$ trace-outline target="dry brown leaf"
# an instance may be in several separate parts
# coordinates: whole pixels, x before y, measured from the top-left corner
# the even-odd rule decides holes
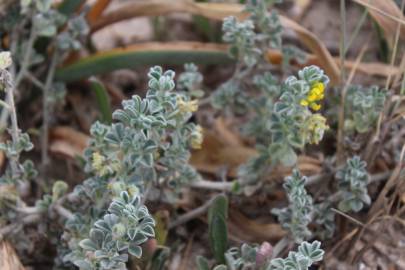
[[[88,13],[87,14],[87,19],[89,24],[91,25],[101,16],[104,11],[109,5],[111,2],[111,0],[97,0],[91,7]]]
[[[332,56],[325,46],[314,34],[297,23],[285,17],[280,16],[282,26],[293,29],[299,37],[301,42],[304,43],[306,47],[312,51],[322,63],[321,67],[323,68],[330,79],[332,84],[338,84],[340,80],[340,71],[334,60]]]
[[[193,152],[190,161],[191,164],[198,170],[205,173],[215,174],[223,168],[227,169],[228,176],[233,178],[237,177],[237,171],[240,165],[244,164],[251,158],[258,154],[254,148],[242,145],[227,145],[218,135],[218,134],[212,131],[205,131],[202,149]],[[308,175],[318,174],[321,170],[321,162],[317,159],[306,156],[298,156],[298,167],[303,174]],[[280,166],[275,169],[273,173],[269,175],[267,180],[279,179],[288,175],[291,174],[292,168]]]
[[[312,2],[312,0],[295,0],[291,12],[292,13],[295,20],[299,21],[303,16],[311,4]]]
[[[7,241],[1,241],[0,244],[0,266],[1,270],[25,270],[24,266],[21,263],[18,256],[15,251],[11,244]]]
[[[140,16],[150,16],[165,15],[177,12],[191,13],[191,14],[204,16],[211,19],[220,20],[227,16],[241,14],[243,8],[244,7],[238,4],[218,3],[195,3],[191,1],[154,0],[150,0],[146,1],[132,2],[106,14],[90,25],[92,33],[108,25],[121,21]]]
[[[370,14],[383,29],[387,39],[391,44],[393,44],[397,29],[399,24],[401,24],[401,33],[400,37],[403,38],[405,37],[405,18],[399,8],[393,0],[352,0],[355,2],[367,8],[368,8]]]
[[[276,241],[284,237],[286,233],[279,224],[271,223],[264,224],[248,218],[237,210],[230,207],[229,213],[229,217],[228,228],[231,234],[235,235],[238,238],[246,242],[255,242],[272,241]]]
[[[356,71],[359,73],[361,73],[372,76],[379,76],[386,77],[398,75],[402,75],[401,68],[400,68],[383,63],[375,62],[364,62],[359,64]],[[294,61],[290,64],[296,65],[300,67],[311,65],[316,65],[322,67],[322,60],[318,59],[318,57],[312,54],[306,54],[306,63],[298,63]],[[270,49],[267,54],[267,60],[274,64],[281,64],[283,59],[282,53],[278,50]],[[344,65],[346,69],[350,70],[354,67],[355,61],[351,60],[345,60]],[[336,64],[340,67],[340,58],[336,57],[333,58]]]
[[[190,162],[196,169],[202,172],[216,174],[221,168],[226,167],[228,171],[228,175],[232,177],[236,177],[238,167],[257,154],[256,150],[252,148],[241,145],[239,146],[233,146],[227,145],[214,133],[209,131],[205,131],[202,149],[193,152],[191,157]]]
[[[241,138],[227,126],[226,120],[222,117],[218,117],[215,121],[214,124],[214,128],[215,130],[218,134],[221,139],[224,143],[225,144],[229,146],[243,146],[243,142]]]
[[[247,16],[243,11],[244,6],[239,4],[215,3],[196,3],[193,1],[185,1],[149,0],[150,1],[135,2],[131,3],[104,15],[91,26],[92,31],[94,32],[110,24],[138,16],[152,16],[163,15],[175,12],[184,12],[205,17],[216,20],[221,20],[228,16],[233,15],[239,18],[243,18]],[[330,53],[322,42],[312,33],[297,23],[280,14],[280,19],[283,26],[294,30],[299,37],[302,43],[320,59],[322,60],[323,67],[333,83],[338,84],[340,77],[340,72]]]
[[[63,126],[53,128],[50,132],[50,151],[55,154],[63,155],[69,158],[74,158],[82,155],[84,150],[87,146],[89,140],[89,136],[70,127]]]

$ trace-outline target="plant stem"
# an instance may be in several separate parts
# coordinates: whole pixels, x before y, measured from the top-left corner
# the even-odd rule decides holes
[[[13,144],[17,144],[20,133],[20,131],[18,127],[17,117],[14,99],[14,95],[13,91],[14,89],[13,80],[13,76],[11,73],[7,73],[9,74],[9,80],[6,84],[6,88],[7,102],[9,109],[4,111],[8,111],[10,113],[11,123],[11,133]],[[18,174],[18,156],[13,155],[10,159],[10,163],[13,176],[17,176]]]
[[[341,78],[341,82],[342,89],[340,97],[339,123],[338,127],[337,138],[337,165],[343,164],[344,160],[343,146],[344,142],[343,139],[344,135],[343,133],[344,125],[343,120],[344,122],[344,109],[346,92],[346,88],[345,77],[346,77],[344,64],[345,64],[346,40],[346,19],[345,0],[340,0],[341,29],[340,50],[340,60]]]
[[[288,245],[289,243],[289,239],[288,237],[284,237],[276,243],[273,248],[272,259],[277,258],[283,251]]]
[[[42,82],[37,79],[31,72],[27,71],[26,74],[27,79],[28,79],[36,86],[42,90],[44,90],[45,86]]]
[[[201,180],[194,182],[189,185],[193,188],[206,189],[211,190],[228,191],[228,192],[232,190],[233,184],[234,186],[233,182],[217,182],[204,180]]]
[[[340,5],[341,25],[341,31],[340,50],[340,58],[341,78],[341,82],[342,86],[344,85],[345,77],[346,77],[344,64],[345,62],[346,42],[346,5],[345,0],[340,0]]]
[[[60,204],[55,204],[54,207],[53,207],[56,212],[61,216],[68,220],[73,218],[74,217],[73,213],[64,207]]]
[[[205,213],[209,208],[214,200],[215,197],[211,198],[211,199],[201,206],[194,209],[180,216],[175,220],[169,224],[169,230],[175,227],[185,223]]]
[[[35,30],[33,25],[30,31],[30,36],[27,43],[26,48],[26,49],[21,66],[21,68],[15,79],[15,87],[17,88],[24,77],[29,67],[33,51],[33,46],[37,36]]]
[[[357,36],[360,30],[364,24],[364,23],[366,20],[367,16],[369,13],[368,9],[365,9],[360,19],[356,25],[356,26],[347,43],[345,47],[345,54],[347,53],[350,48],[350,47]]]

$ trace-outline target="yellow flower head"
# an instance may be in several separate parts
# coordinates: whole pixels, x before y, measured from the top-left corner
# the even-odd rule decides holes
[[[306,138],[309,143],[313,144],[317,144],[322,140],[324,133],[329,127],[326,123],[326,119],[320,114],[312,114],[307,121],[306,126]]]
[[[203,138],[203,130],[201,126],[199,125],[198,124],[195,128],[195,129],[191,134],[191,139],[190,143],[192,148],[195,149],[200,149],[202,148]]]
[[[185,113],[190,113],[194,112],[198,110],[198,100],[184,101],[184,99],[182,97],[178,96],[177,99],[177,104],[180,111],[180,112]]]
[[[314,83],[306,98],[300,101],[300,105],[305,106],[309,106],[312,110],[317,111],[321,109],[321,105],[316,102],[323,100],[324,98],[325,85],[321,82]]]

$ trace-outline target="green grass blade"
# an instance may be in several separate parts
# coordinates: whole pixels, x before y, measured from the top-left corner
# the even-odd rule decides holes
[[[135,46],[135,48],[119,49],[115,49],[111,51],[101,53],[81,59],[71,65],[58,69],[56,73],[56,79],[60,81],[69,82],[87,78],[96,75],[102,74],[121,69],[130,69],[143,66],[162,65],[182,65],[186,63],[193,62],[197,64],[228,64],[234,62],[228,55],[225,47],[205,48],[195,48],[191,45],[189,46],[179,46],[163,45],[161,50],[154,48],[148,48],[148,46]]]
[[[95,78],[92,78],[89,80],[91,89],[93,90],[96,96],[97,101],[102,117],[102,122],[109,124],[112,122],[112,111],[111,109],[109,97],[107,91],[104,86],[100,81]]]
[[[225,253],[227,249],[228,245],[227,225],[226,221],[228,214],[228,200],[225,195],[221,194],[216,197],[213,202],[208,212],[209,232],[209,237],[211,249],[217,262],[221,263],[225,263]]]

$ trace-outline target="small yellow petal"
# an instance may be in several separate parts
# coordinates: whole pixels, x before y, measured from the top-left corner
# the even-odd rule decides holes
[[[317,95],[312,94],[308,96],[307,99],[309,102],[313,102],[317,100]]]
[[[308,106],[309,104],[307,100],[302,99],[300,102],[300,105],[304,106]]]
[[[318,88],[322,91],[324,91],[325,86],[322,82],[318,82],[314,84],[313,87],[314,88]]]
[[[313,109],[315,111],[317,111],[321,109],[321,105],[320,105],[316,103],[312,103],[310,106],[312,110]]]

